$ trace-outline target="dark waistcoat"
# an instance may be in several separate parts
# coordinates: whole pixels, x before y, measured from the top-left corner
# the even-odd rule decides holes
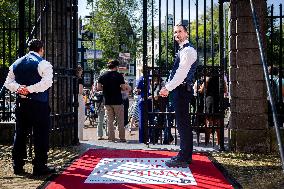
[[[39,56],[33,53],[30,53],[20,59],[13,67],[13,72],[15,76],[15,81],[21,85],[25,85],[27,86],[35,84],[39,82],[42,78],[39,74],[38,71],[38,66],[39,64],[43,59]],[[43,92],[33,93],[28,94],[27,97],[34,100],[42,102],[47,102],[48,100],[48,90],[47,90]]]

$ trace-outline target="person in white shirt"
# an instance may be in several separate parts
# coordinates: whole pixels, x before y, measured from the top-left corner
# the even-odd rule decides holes
[[[176,120],[177,128],[179,132],[180,138],[180,150],[177,156],[173,157],[169,160],[164,163],[169,167],[188,167],[192,160],[193,143],[193,139],[192,128],[190,124],[189,108],[189,104],[193,96],[193,85],[194,75],[196,70],[197,64],[197,52],[189,43],[188,39],[187,27],[181,24],[179,24],[174,27],[174,37],[180,48],[175,58],[175,62],[168,81],[165,85],[165,87],[161,89],[160,94],[163,97],[167,97],[172,90],[173,98],[173,102]]]
[[[48,89],[52,86],[53,80],[53,69],[50,63],[42,58],[44,54],[43,42],[37,39],[32,39],[29,43],[29,53],[18,59],[10,66],[8,75],[4,84],[4,86],[12,92],[17,92],[16,115],[16,127],[12,154],[14,174],[22,174],[25,172],[23,168],[27,154],[26,149],[27,136],[32,128],[34,149],[35,155],[33,161],[33,175],[39,176],[55,172],[55,169],[47,166],[48,153],[49,147],[50,110],[49,103],[49,94]]]

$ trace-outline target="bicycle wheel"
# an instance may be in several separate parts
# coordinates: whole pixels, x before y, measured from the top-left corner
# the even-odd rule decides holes
[[[89,118],[90,126],[95,126],[95,121],[97,120],[95,120],[93,115],[92,114],[91,112]]]

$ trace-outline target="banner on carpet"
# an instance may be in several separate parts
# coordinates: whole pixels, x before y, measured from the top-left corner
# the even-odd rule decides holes
[[[184,168],[178,167],[170,168],[165,165],[165,161],[169,160],[169,158],[102,158],[85,181],[85,183],[124,183],[147,184],[166,184],[189,185],[197,185],[197,184],[189,168]]]

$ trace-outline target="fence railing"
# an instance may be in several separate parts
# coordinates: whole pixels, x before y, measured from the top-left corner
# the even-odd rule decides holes
[[[65,0],[53,1],[39,0],[41,1],[33,0],[27,1],[21,0],[16,7],[20,8],[16,12],[17,16],[12,20],[6,19],[0,26],[0,78],[0,87],[2,87],[8,72],[9,66],[14,62],[17,57],[22,56],[27,52],[26,44],[30,39],[35,38],[41,39],[45,44],[45,57],[53,66],[54,74],[53,85],[49,91],[50,95],[51,119],[51,127],[50,144],[53,146],[74,144],[78,143],[78,86],[76,74],[77,61],[78,17],[77,0]],[[0,103],[0,122],[14,118],[14,95],[3,88],[3,94]]]
[[[261,37],[259,27],[258,19],[257,15],[255,11],[253,0],[250,0],[251,9],[257,38],[260,54],[261,58],[261,62],[263,67],[265,79],[266,86],[268,90],[268,94],[269,100],[271,106],[273,119],[275,131],[276,133],[278,143],[281,159],[283,172],[284,170],[284,154],[282,141],[279,128],[279,124],[278,120],[276,107],[275,104],[275,98],[273,98],[272,86],[270,82],[268,81],[270,80],[269,77],[267,60],[265,56],[265,54],[263,46],[263,40]],[[279,10],[281,10],[280,14],[282,14],[282,8]],[[279,6],[282,7],[282,6],[283,5]]]
[[[163,122],[167,124],[161,125],[150,120],[157,117],[163,120],[163,117],[169,117],[173,112],[168,111],[169,107],[157,109],[155,108],[156,104],[154,99],[156,95],[154,80],[161,86],[161,81],[167,78],[172,67],[175,55],[178,49],[178,45],[173,38],[173,29],[175,25],[181,22],[188,27],[188,39],[197,51],[198,55],[197,63],[202,66],[203,75],[199,75],[196,79],[200,81],[207,76],[210,76],[210,73],[205,71],[211,69],[218,69],[218,86],[216,92],[220,97],[218,104],[219,109],[218,115],[218,125],[212,125],[209,129],[215,128],[220,131],[220,149],[224,151],[224,78],[224,74],[227,73],[226,54],[226,38],[224,33],[228,30],[224,20],[229,6],[224,6],[226,1],[220,1],[217,3],[213,0],[203,1],[201,4],[200,1],[186,1],[182,0],[177,3],[177,1],[164,1],[160,0],[155,3],[153,1],[148,4],[146,3],[150,1],[143,1],[143,54],[142,58],[143,66],[137,66],[139,76],[144,75],[144,94],[148,93],[148,89],[151,89],[152,104],[151,107],[143,106],[145,112],[149,113],[144,115],[144,142],[149,143],[151,137],[149,130],[154,130],[157,125],[157,129],[164,129],[169,127],[168,121]],[[205,123],[203,122],[199,125],[194,125],[194,118],[202,114],[208,117],[210,116],[204,112],[192,112],[194,108],[190,110],[191,123],[196,129],[200,128],[200,130],[204,129]],[[199,95],[197,99],[198,103],[205,96]],[[190,12],[194,9],[196,10],[196,15]],[[144,100],[146,103],[148,96],[145,95]],[[164,130],[164,135],[168,134]]]

